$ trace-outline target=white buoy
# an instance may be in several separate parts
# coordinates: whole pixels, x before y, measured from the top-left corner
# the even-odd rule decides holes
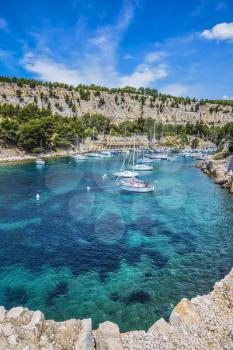
[[[87,191],[90,191],[90,187],[88,185],[87,187]]]
[[[104,174],[102,177],[103,180],[106,178],[107,174]]]
[[[39,200],[40,198],[40,194],[38,192],[36,195],[36,200]]]

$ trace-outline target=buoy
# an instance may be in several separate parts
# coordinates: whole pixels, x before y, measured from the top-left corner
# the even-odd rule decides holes
[[[90,189],[89,185],[88,187],[87,185],[87,191],[91,190]]]
[[[36,195],[36,199],[39,200],[40,198],[40,196],[38,192]]]
[[[107,174],[105,174],[102,176],[103,180],[106,178]]]

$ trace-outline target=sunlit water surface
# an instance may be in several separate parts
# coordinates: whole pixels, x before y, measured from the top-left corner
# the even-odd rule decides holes
[[[153,194],[133,194],[121,193],[113,184],[111,173],[120,169],[122,161],[121,156],[115,156],[110,159],[97,160],[93,159],[83,162],[68,158],[47,161],[45,167],[39,168],[33,163],[0,166],[0,304],[8,308],[19,305],[42,310],[48,318],[59,320],[74,318],[92,318],[94,328],[101,322],[108,320],[118,323],[122,332],[132,329],[146,329],[161,317],[168,318],[173,306],[183,297],[190,298],[210,291],[214,283],[225,275],[233,265],[233,198],[227,191],[214,184],[211,179],[193,166],[193,161],[181,158],[176,162],[163,161],[156,164],[154,171],[143,175],[144,179],[155,183],[157,191]],[[40,200],[36,201],[36,192],[40,192]],[[92,187],[88,193],[87,186]]]

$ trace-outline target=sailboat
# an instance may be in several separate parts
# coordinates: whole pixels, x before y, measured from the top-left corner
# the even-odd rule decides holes
[[[125,179],[121,180],[118,184],[120,187],[122,191],[140,193],[144,193],[153,192],[155,189],[153,184],[145,183],[145,182],[135,178],[133,175],[131,179]],[[135,165],[135,138],[134,140],[133,161],[133,171],[134,173]]]
[[[36,164],[39,165],[45,165],[45,161],[40,158],[38,159],[36,159]],[[41,149],[41,154],[43,152],[42,143],[42,139],[41,137],[40,143]]]
[[[123,162],[121,170],[118,172],[114,172],[113,175],[118,178],[130,178],[135,177],[139,175],[139,173],[133,170],[125,170],[125,162],[127,158],[127,153],[125,157],[123,155]]]

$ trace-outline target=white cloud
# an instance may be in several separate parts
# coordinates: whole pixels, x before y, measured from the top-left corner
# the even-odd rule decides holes
[[[233,22],[229,22],[231,23],[222,23],[215,25],[212,29],[208,30],[208,29],[203,31],[201,34],[201,36],[207,39],[212,40],[228,40],[233,41]]]
[[[2,18],[0,18],[0,29],[6,30],[8,28],[8,24],[6,20]]]
[[[120,79],[120,86],[132,86],[138,88],[142,86],[149,86],[151,83],[161,79],[167,76],[167,72],[164,66],[153,67],[149,65],[144,63],[145,64],[138,65],[132,74],[123,76]]]
[[[0,58],[9,58],[10,56],[10,52],[9,51],[0,49]]]
[[[153,63],[157,62],[159,61],[167,55],[164,51],[157,51],[149,53],[148,53],[145,58],[145,62],[150,64]]]
[[[65,65],[54,62],[53,60],[45,57],[35,57],[33,54],[29,53],[24,56],[22,62],[26,70],[36,74],[40,80],[53,81],[57,81],[75,85],[77,85],[81,82],[78,75],[78,71],[74,69],[67,68]]]
[[[130,54],[125,54],[123,57],[124,60],[133,60],[134,58],[134,56]]]
[[[161,89],[161,91],[167,94],[175,96],[182,96],[187,95],[189,88],[188,86],[183,84],[177,83],[172,83],[174,84],[169,84]]]
[[[131,73],[122,75],[117,69],[118,63],[118,48],[125,32],[134,17],[134,8],[126,1],[121,12],[114,25],[100,27],[93,33],[86,38],[84,45],[80,47],[78,53],[73,50],[74,43],[72,41],[71,59],[68,55],[64,60],[64,55],[59,56],[59,51],[54,53],[54,50],[49,49],[49,44],[47,45],[46,35],[37,34],[33,36],[37,43],[37,48],[33,50],[26,48],[24,57],[21,62],[23,66],[27,71],[35,74],[35,77],[41,80],[56,81],[77,85],[81,83],[86,84],[96,84],[110,87],[131,85],[135,87],[148,86],[154,82],[167,76],[166,66],[154,63],[160,60],[166,54],[161,51],[149,53],[135,68]],[[122,58],[130,60],[134,58],[132,55],[128,54]]]
[[[225,95],[222,97],[224,100],[233,100],[233,96],[229,96]]]

